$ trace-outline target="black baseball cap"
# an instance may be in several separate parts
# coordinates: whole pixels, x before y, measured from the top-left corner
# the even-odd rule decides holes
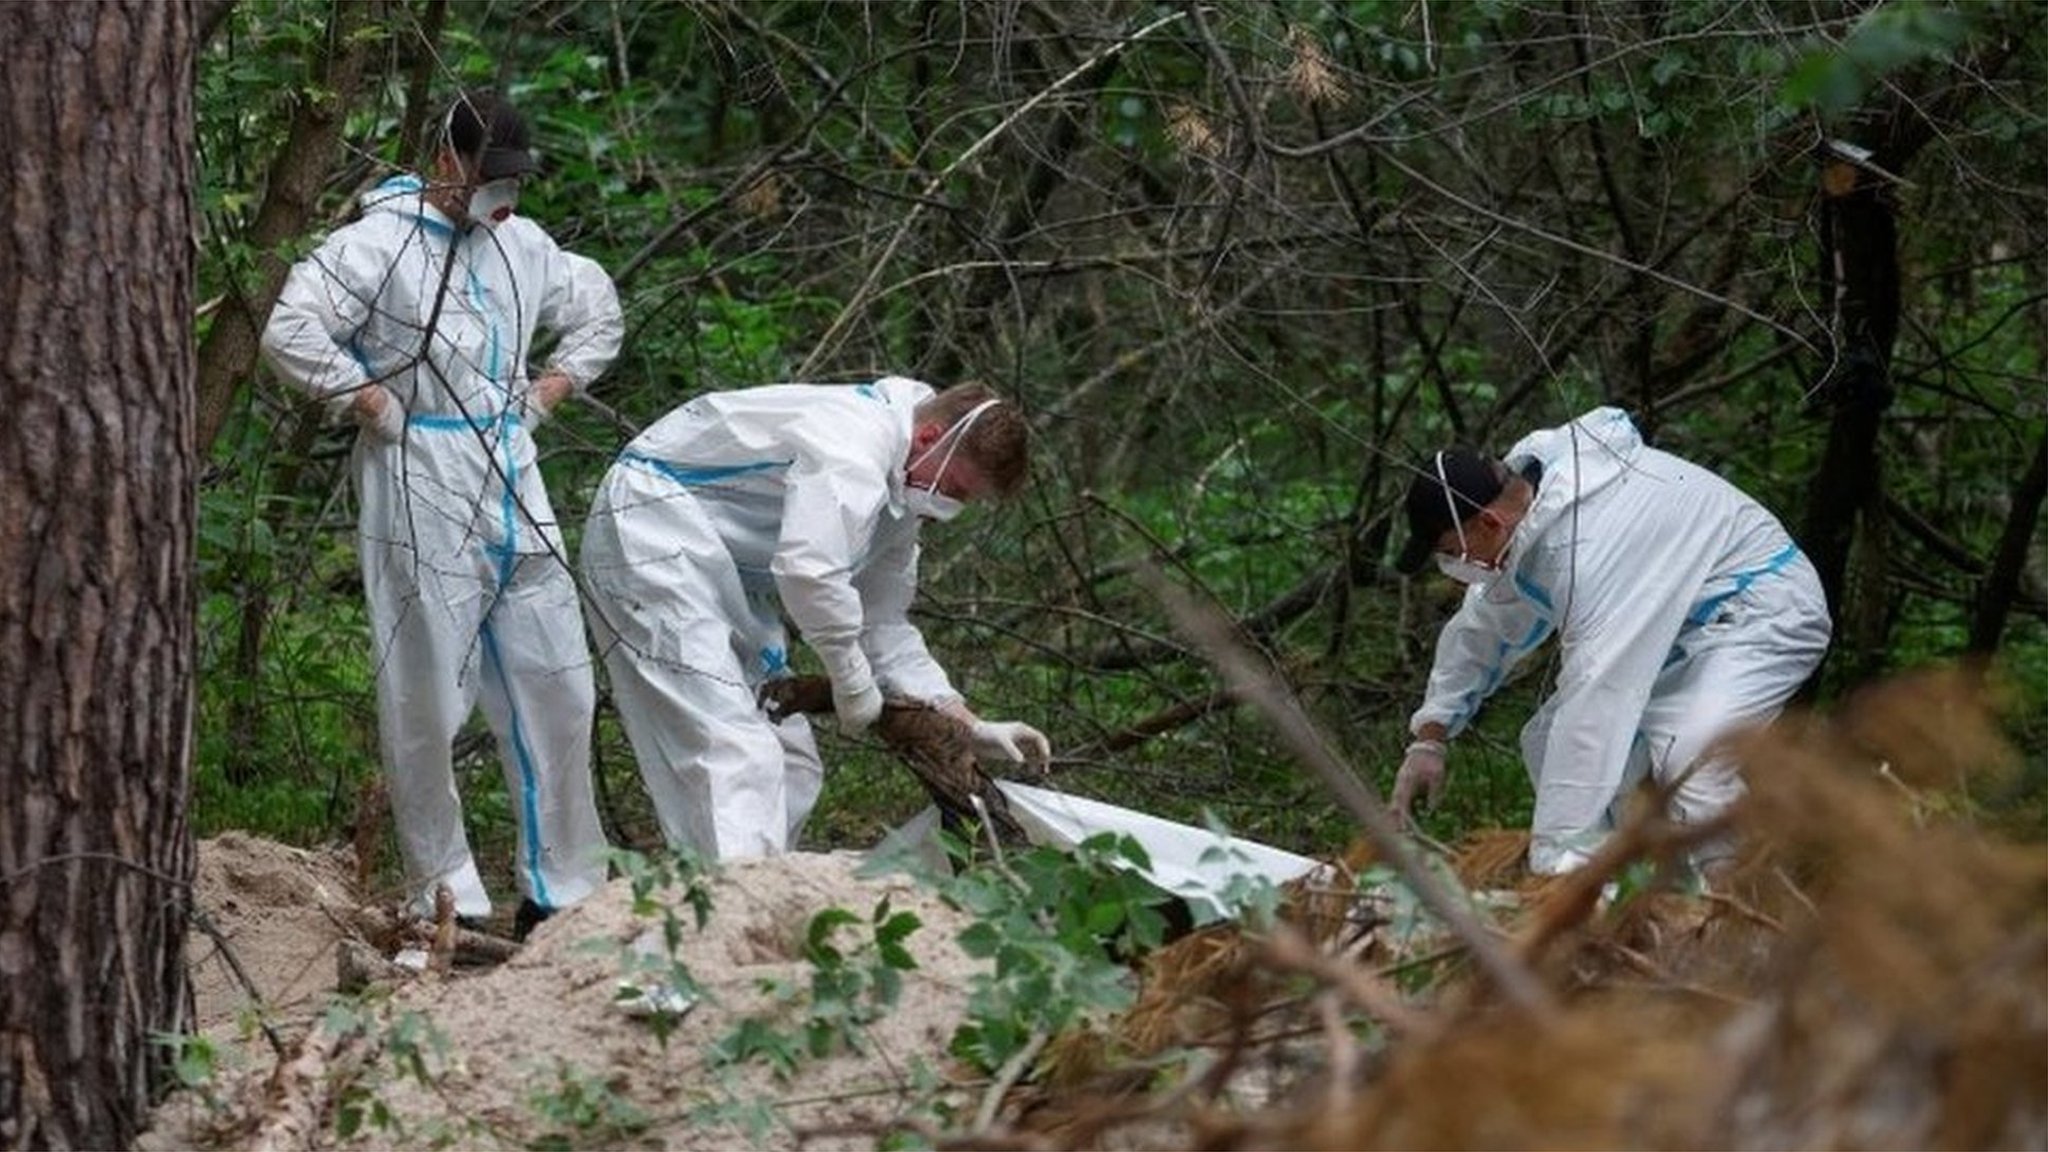
[[[1466,447],[1451,447],[1424,459],[1405,496],[1405,509],[1410,535],[1395,564],[1398,571],[1404,574],[1418,573],[1427,565],[1442,535],[1493,502],[1506,487],[1501,470],[1490,458]],[[1454,506],[1459,510],[1455,521],[1451,512]]]
[[[462,157],[476,157],[481,153],[480,169],[483,180],[490,181],[523,175],[537,170],[539,165],[531,147],[527,124],[515,107],[493,90],[471,90],[460,95],[451,106],[446,123],[449,145]]]

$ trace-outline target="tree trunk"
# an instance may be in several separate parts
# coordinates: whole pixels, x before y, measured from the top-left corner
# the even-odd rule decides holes
[[[1860,132],[1877,145],[1866,158],[1825,144],[1821,172],[1820,273],[1834,307],[1835,361],[1823,367],[1820,394],[1832,407],[1833,417],[1823,459],[1810,484],[1807,513],[1799,541],[1818,571],[1831,610],[1839,621],[1844,616],[1844,586],[1858,520],[1883,516],[1883,496],[1877,445],[1883,417],[1895,395],[1890,363],[1900,318],[1900,283],[1893,178],[1904,174],[1920,150],[1936,137],[1937,124],[1961,122],[1969,107],[2022,51],[2038,22],[2031,6],[2018,6],[2001,34],[1982,38],[1988,47],[1955,67],[1929,70],[1920,89],[1897,82],[1886,86],[1887,97]],[[1852,652],[1852,665],[1867,670],[1882,662],[1882,652]],[[1986,84],[1952,84],[1948,79],[1959,73],[1977,77]]]
[[[256,368],[261,329],[291,269],[286,244],[304,233],[338,154],[347,110],[356,103],[371,53],[381,45],[381,36],[365,34],[365,25],[383,18],[382,4],[337,0],[331,8],[325,49],[318,64],[319,92],[298,94],[289,131],[269,171],[263,201],[244,241],[256,253],[253,266],[238,283],[232,283],[198,353],[198,455],[205,459],[228,416],[241,385]],[[256,779],[264,710],[261,672],[269,614],[269,582],[259,580],[243,586],[234,672],[241,684],[229,698],[226,728],[232,737],[223,767],[230,782],[240,786]],[[303,443],[310,435],[309,418],[302,412],[291,435],[300,454],[287,456],[295,470],[303,459]]]
[[[2037,528],[2044,497],[2048,497],[2048,435],[2042,436],[2030,465],[2014,490],[2011,510],[1992,564],[1984,580],[1972,620],[1968,651],[1973,655],[1990,656],[1996,652],[2025,571],[2030,546]]]
[[[221,767],[230,784],[242,786],[258,782],[268,761],[262,735],[266,715],[262,660],[267,641],[267,627],[273,613],[271,592],[281,579],[297,578],[266,565],[260,575],[239,585],[236,651],[231,674],[237,682],[235,691],[229,695],[224,726],[229,738]],[[288,496],[297,492],[313,456],[312,450],[324,419],[318,407],[302,403],[280,428],[286,449],[276,456],[270,491]],[[284,539],[285,504],[267,515],[274,539]]]
[[[1821,273],[1834,307],[1835,361],[1825,366],[1820,391],[1834,411],[1822,461],[1810,484],[1807,516],[1799,541],[1817,569],[1831,612],[1839,623],[1847,611],[1844,592],[1857,523],[1865,514],[1881,515],[1881,485],[1877,444],[1882,418],[1895,394],[1891,378],[1891,357],[1899,323],[1899,279],[1896,226],[1886,179],[1846,160],[1832,158],[1822,167]],[[1863,651],[1850,653],[1851,664],[1866,669],[1877,654]]]
[[[0,5],[0,38],[10,57],[0,76],[0,125],[8,154],[0,178],[0,450],[0,1146],[125,1148],[146,1123],[154,1073],[164,1067],[151,1036],[179,1030],[186,993],[182,953],[194,853],[187,818],[195,646],[193,391],[194,9],[188,4],[140,0]]]
[[[439,144],[427,127],[431,116],[430,93],[434,67],[439,58],[441,36],[447,17],[447,0],[425,0],[417,16],[420,31],[417,40],[409,42],[409,49],[414,55],[407,83],[402,125],[396,163],[415,166],[416,171],[426,172],[432,163],[433,145]]]
[[[196,50],[210,43],[214,35],[227,21],[235,5],[235,0],[195,0],[195,28],[194,41]]]
[[[197,444],[200,456],[207,455],[230,411],[239,386],[255,367],[262,325],[277,297],[292,264],[284,245],[304,232],[338,153],[346,114],[356,100],[366,62],[379,41],[361,32],[366,22],[382,18],[381,5],[352,0],[338,0],[331,8],[326,49],[321,61],[318,91],[298,93],[289,132],[270,170],[262,203],[245,239],[255,254],[254,266],[240,284],[231,284],[199,352]]]

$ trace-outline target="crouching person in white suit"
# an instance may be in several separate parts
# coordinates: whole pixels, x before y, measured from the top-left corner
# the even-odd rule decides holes
[[[1829,615],[1815,569],[1766,509],[1718,475],[1644,444],[1631,420],[1620,409],[1599,408],[1566,425],[1531,433],[1497,460],[1466,450],[1446,449],[1424,462],[1406,497],[1411,538],[1398,566],[1416,572],[1433,560],[1446,575],[1469,586],[1462,605],[1440,633],[1425,699],[1410,723],[1414,736],[1396,780],[1391,803],[1404,819],[1419,793],[1433,799],[1445,780],[1445,749],[1514,666],[1554,632],[1561,638],[1562,662],[1555,691],[1522,730],[1522,755],[1536,791],[1528,862],[1533,872],[1554,875],[1584,863],[1612,827],[1616,797],[1644,775],[1673,790],[1670,815],[1679,822],[1702,823],[1724,812],[1744,790],[1735,766],[1714,750],[1719,736],[1772,718],[1818,665],[1830,639]],[[1694,863],[1710,871],[1733,850],[1725,837],[1694,851]]]
[[[775,725],[756,703],[760,685],[789,671],[784,610],[828,672],[840,731],[857,734],[878,719],[884,695],[929,702],[968,723],[978,754],[991,759],[1043,761],[1050,756],[1046,737],[1025,723],[983,721],[969,709],[906,616],[916,589],[920,525],[953,517],[966,502],[1011,494],[1028,471],[1028,426],[1021,412],[976,385],[936,392],[923,382],[890,377],[860,385],[786,384],[704,395],[674,410],[635,439],[608,472],[593,503],[580,552],[588,612],[622,718],[667,843],[719,860],[769,855],[791,848],[822,787],[823,771],[807,719],[797,715]]]

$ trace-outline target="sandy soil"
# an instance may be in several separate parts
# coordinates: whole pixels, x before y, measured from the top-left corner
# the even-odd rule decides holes
[[[798,854],[732,865],[708,885],[713,911],[700,931],[677,889],[657,893],[682,926],[676,954],[704,991],[663,1044],[649,1020],[625,1012],[617,998],[640,939],[666,964],[658,930],[664,915],[636,915],[625,879],[542,925],[512,959],[496,966],[380,981],[348,1017],[320,1021],[336,985],[336,950],[356,922],[352,863],[345,852],[308,852],[237,834],[201,843],[198,901],[220,939],[195,931],[190,944],[199,1028],[218,1046],[220,1068],[205,1092],[181,1093],[166,1104],[144,1147],[336,1145],[336,1108],[363,1108],[357,1140],[371,1145],[745,1147],[870,1148],[896,1117],[975,1105],[972,1093],[943,1085],[948,1038],[963,1017],[971,978],[982,968],[955,941],[969,919],[905,876],[863,877],[856,854]],[[750,1016],[787,1035],[815,968],[801,956],[806,929],[817,912],[840,907],[859,919],[831,937],[843,952],[872,941],[871,916],[882,901],[922,922],[904,943],[920,966],[905,973],[897,1006],[860,1030],[860,1048],[804,1060],[786,1077],[759,1059],[717,1066],[706,1054]],[[252,1023],[268,1021],[291,1056],[310,1046],[303,1077],[278,1073],[277,1055]],[[298,1129],[284,1118],[295,1105],[315,1115]],[[405,1055],[417,1051],[426,1076],[407,1075]],[[227,963],[230,954],[258,992],[253,997]]]

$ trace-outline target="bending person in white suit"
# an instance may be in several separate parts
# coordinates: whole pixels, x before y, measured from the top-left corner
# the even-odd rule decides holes
[[[1411,537],[1397,564],[1404,572],[1420,571],[1433,557],[1443,573],[1470,586],[1461,606],[1441,630],[1424,700],[1411,719],[1412,736],[1390,801],[1404,820],[1419,793],[1434,799],[1445,781],[1446,748],[1516,663],[1557,632],[1563,661],[1555,689],[1522,730],[1522,753],[1536,793],[1528,863],[1537,874],[1563,873],[1584,863],[1612,827],[1616,797],[1646,773],[1662,785],[1676,784],[1671,815],[1681,822],[1704,822],[1723,812],[1744,790],[1735,766],[1712,751],[1719,736],[1773,718],[1820,662],[1830,638],[1830,619],[1816,571],[1772,514],[1714,473],[1646,445],[1624,411],[1600,407],[1567,425],[1531,433],[1497,460],[1461,448],[1439,452],[1424,462],[1405,499]],[[1711,868],[1733,849],[1724,837],[1694,852],[1695,864]]]
[[[338,230],[293,268],[263,334],[264,351],[283,376],[361,425],[352,460],[360,504],[359,549],[368,600],[377,689],[379,746],[414,907],[431,915],[434,888],[447,884],[460,917],[486,917],[491,907],[466,838],[451,760],[453,739],[479,702],[497,738],[518,832],[516,874],[522,894],[514,935],[593,892],[605,879],[605,844],[593,798],[588,756],[595,684],[575,588],[528,429],[607,369],[620,347],[623,325],[615,287],[597,263],[560,249],[540,226],[513,211],[521,179],[535,168],[523,119],[496,94],[474,91],[456,99],[448,114],[431,185],[412,175],[394,176],[363,197],[363,218]],[[527,361],[537,328],[560,336],[543,371],[531,377]]]
[[[807,720],[797,715],[773,724],[756,702],[760,685],[789,672],[784,610],[827,670],[841,732],[858,733],[878,719],[884,694],[933,703],[968,724],[977,753],[990,759],[1045,761],[1047,738],[1025,723],[983,721],[969,709],[906,615],[916,592],[920,524],[952,518],[966,502],[1011,494],[1028,471],[1028,426],[1020,410],[972,384],[937,393],[925,383],[892,376],[860,385],[784,384],[701,396],[674,410],[635,439],[608,472],[593,503],[580,552],[589,613],[623,721],[667,842],[717,860],[769,855],[792,847],[822,788],[823,771]]]

